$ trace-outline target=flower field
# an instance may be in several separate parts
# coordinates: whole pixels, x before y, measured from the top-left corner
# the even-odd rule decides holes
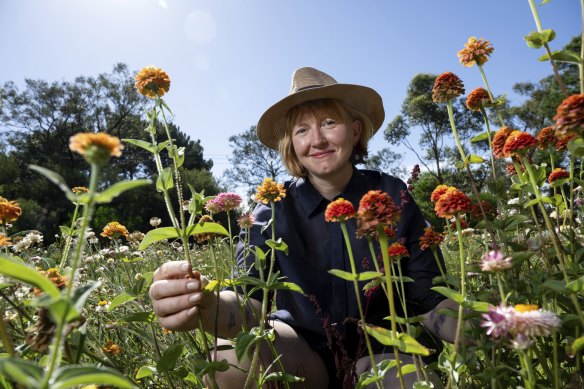
[[[80,133],[70,138],[69,149],[82,156],[92,169],[86,187],[71,187],[57,172],[31,164],[30,169],[61,188],[75,213],[53,244],[45,245],[42,231],[17,231],[12,225],[24,212],[17,200],[0,198],[0,387],[59,388],[192,388],[216,387],[215,374],[229,368],[228,362],[214,359],[218,340],[214,331],[168,331],[157,322],[148,293],[155,270],[167,261],[185,260],[192,265],[191,278],[208,277],[205,294],[240,288],[242,313],[247,299],[256,290],[263,296],[261,310],[255,313],[259,325],[251,328],[245,322],[232,344],[239,359],[250,360],[247,387],[302,387],[302,379],[284,371],[273,346],[274,362],[264,367],[258,359],[260,344],[273,345],[274,332],[268,319],[274,294],[281,289],[305,293],[275,270],[275,251],[287,251],[286,243],[278,237],[272,222],[263,227],[271,234],[265,251],[253,248],[243,237],[256,220],[235,192],[206,196],[181,179],[185,150],[176,146],[169,132],[167,118],[173,113],[162,97],[170,91],[170,77],[164,70],[149,65],[136,74],[136,89],[151,100],[146,112],[149,124],[142,139],[120,139],[105,133]],[[358,223],[357,237],[382,248],[381,258],[370,258],[371,270],[357,274],[349,244],[350,269],[330,269],[330,273],[354,285],[355,291],[380,289],[387,294],[390,315],[384,328],[366,323],[359,297],[360,327],[368,357],[372,357],[371,338],[391,348],[391,357],[358,376],[350,369],[343,379],[347,387],[381,387],[382,376],[393,367],[403,384],[403,375],[416,375],[415,388],[440,387],[428,378],[434,373],[447,388],[584,388],[584,118],[584,66],[581,53],[549,50],[555,32],[542,29],[535,11],[537,30],[525,38],[530,46],[545,51],[544,57],[556,71],[558,61],[579,66],[580,90],[569,90],[558,77],[556,81],[563,98],[552,121],[535,134],[516,129],[498,112],[505,100],[495,97],[485,74],[494,49],[488,40],[471,37],[457,55],[462,65],[479,70],[485,83],[466,95],[466,107],[483,115],[486,131],[471,141],[485,143],[485,154],[470,154],[460,140],[453,116],[452,102],[466,94],[463,80],[450,71],[437,76],[431,99],[449,112],[453,141],[460,158],[457,168],[466,175],[471,192],[445,184],[437,185],[429,198],[416,201],[430,201],[441,224],[426,229],[419,246],[434,253],[442,272],[433,289],[459,304],[457,309],[438,312],[456,319],[455,338],[438,352],[419,343],[421,317],[398,317],[396,304],[405,306],[404,283],[413,281],[401,275],[400,261],[407,261],[409,251],[394,235],[402,207],[381,191],[369,191],[357,205],[341,198],[330,203],[325,214],[328,223],[339,223],[348,244],[346,223]],[[143,215],[153,228],[148,231],[129,231],[119,219],[102,226],[91,223],[96,210],[124,192],[145,185],[163,194],[159,210],[167,214],[170,225],[163,225],[160,215]],[[118,182],[106,188],[99,183],[102,167],[133,146],[149,151],[159,174],[154,178]],[[283,185],[267,178],[256,190],[253,204],[264,203],[272,208],[287,195]],[[236,268],[235,248],[239,243],[254,259],[259,278]],[[474,173],[477,166],[489,166],[488,199],[476,189]],[[406,364],[400,356],[408,354],[414,362]],[[439,251],[444,255],[446,269],[441,266]],[[224,225],[217,222],[219,215],[229,221]],[[416,186],[416,176],[408,184]]]

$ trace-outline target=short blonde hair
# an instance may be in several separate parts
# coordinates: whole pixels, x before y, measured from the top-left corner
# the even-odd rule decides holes
[[[332,99],[320,99],[306,102],[298,105],[289,110],[285,118],[285,127],[284,136],[280,139],[278,147],[284,164],[291,175],[295,177],[307,177],[307,172],[300,162],[294,150],[292,140],[292,130],[300,118],[306,113],[310,113],[316,117],[322,116],[326,116],[338,121],[344,121],[344,118],[348,116],[353,120],[359,120],[362,125],[362,130],[358,141],[353,150],[352,163],[362,163],[368,154],[368,142],[374,132],[371,122],[365,115],[349,107],[340,100]]]

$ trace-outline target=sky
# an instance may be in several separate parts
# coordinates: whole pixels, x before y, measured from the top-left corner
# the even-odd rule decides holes
[[[494,94],[507,94],[511,102],[520,99],[512,94],[512,85],[517,82],[536,81],[552,73],[550,64],[536,60],[545,51],[528,48],[523,37],[537,28],[527,0],[160,0],[0,0],[0,84],[11,80],[22,87],[25,79],[41,79],[49,81],[71,81],[78,76],[94,76],[112,71],[114,64],[124,62],[135,72],[148,64],[163,68],[171,78],[170,90],[164,98],[175,114],[173,121],[193,139],[201,139],[205,158],[214,160],[213,174],[219,177],[229,165],[228,157],[232,153],[227,139],[250,128],[266,109],[288,93],[292,71],[303,66],[315,67],[333,76],[338,82],[364,85],[374,88],[382,97],[386,112],[385,123],[370,142],[370,152],[389,146],[383,138],[383,129],[398,114],[410,80],[418,73],[454,72],[464,81],[467,92],[483,84],[477,67],[465,68],[458,62],[457,53],[471,35],[489,40],[495,49],[484,69]],[[544,29],[553,28],[558,36],[550,44],[553,50],[558,50],[582,31],[582,11],[578,0],[552,0],[542,6],[542,0],[535,0]],[[404,150],[404,166],[416,164],[415,157]]]

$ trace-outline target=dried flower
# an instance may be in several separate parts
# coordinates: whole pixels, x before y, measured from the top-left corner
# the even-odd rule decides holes
[[[277,202],[283,199],[286,195],[286,191],[283,185],[279,183],[275,183],[271,178],[266,178],[261,185],[257,187],[255,197],[258,202],[262,202],[263,204],[267,204],[271,202]]]
[[[139,243],[144,239],[145,235],[145,234],[140,231],[135,231],[131,233],[130,233],[128,237],[127,238],[129,243]]]
[[[255,217],[254,215],[250,213],[246,213],[238,218],[237,221],[238,224],[241,229],[248,229],[252,227],[255,221]]]
[[[556,168],[549,174],[548,178],[548,182],[551,184],[561,179],[567,178],[570,177],[570,173],[565,170],[561,168]]]
[[[485,108],[492,105],[490,97],[487,91],[483,87],[478,87],[471,91],[468,96],[466,101],[466,105],[470,110],[475,111],[480,111],[481,108]]]
[[[329,203],[325,211],[325,222],[344,222],[349,219],[355,217],[355,211],[354,207],[351,202],[342,198],[339,198]]]
[[[215,236],[215,234],[209,233],[200,233],[194,235],[197,242],[197,243],[201,244],[211,239]],[[209,215],[203,215],[199,220],[198,224],[202,226],[206,223],[209,222],[214,222],[213,218]]]
[[[402,244],[397,242],[392,243],[388,248],[388,253],[389,257],[395,259],[399,259],[403,257],[408,257],[409,255],[407,248]]]
[[[224,193],[219,193],[216,197],[210,200],[206,203],[206,209],[209,211],[214,213],[219,212],[228,212],[231,210],[238,208],[242,201],[241,196],[235,193],[231,193],[223,192]],[[208,208],[207,207],[211,207],[212,211]]]
[[[109,341],[101,348],[102,352],[114,355],[116,355],[122,352],[122,348],[118,345],[112,342],[113,341]]]
[[[358,215],[357,215],[361,222],[368,223],[375,225],[379,223],[386,225],[393,225],[397,224],[400,218],[400,209],[394,203],[391,197],[387,193],[380,190],[371,190],[362,197],[359,204]]]
[[[556,114],[553,119],[556,120],[556,134],[576,133],[580,136],[582,136],[584,132],[584,94],[575,94],[577,95],[572,95],[564,99],[561,104],[557,107]]]
[[[82,186],[76,186],[78,187],[73,187],[72,190],[73,193],[76,194],[88,193],[89,191],[90,190],[86,187]]]
[[[505,156],[503,151],[506,141],[509,136],[514,130],[506,126],[502,126],[494,135],[492,142],[492,149],[493,155],[497,158],[502,158]]]
[[[484,40],[481,38],[477,40],[475,37],[470,37],[465,45],[464,44],[465,48],[461,50],[457,53],[459,60],[465,67],[472,67],[475,63],[480,66],[487,62],[490,56],[494,49],[491,45],[489,41]]]
[[[151,226],[156,228],[157,227],[161,224],[162,220],[160,218],[156,217],[152,217],[150,220],[150,224]]]
[[[147,97],[152,98],[162,97],[169,89],[171,81],[167,73],[160,68],[150,65],[140,70],[135,77],[136,82],[135,85],[139,93]]]
[[[513,131],[507,138],[504,145],[503,149],[503,153],[505,157],[509,157],[513,155],[522,154],[528,151],[537,144],[537,139],[530,134],[526,132],[517,131]]]
[[[443,195],[438,200],[435,205],[435,211],[438,216],[442,218],[450,218],[462,213],[468,212],[471,206],[471,201],[466,194],[454,187],[449,187]]]
[[[11,245],[11,238],[6,235],[2,233],[0,233],[0,247],[7,247]]]
[[[107,237],[111,239],[115,238],[119,238],[121,236],[128,238],[129,232],[125,226],[116,221],[112,221],[106,225],[100,235],[103,237]]]
[[[487,272],[494,272],[509,269],[512,267],[511,257],[503,257],[501,250],[494,250],[484,254],[482,257],[479,265],[482,271]]]
[[[448,188],[448,186],[446,185],[440,184],[432,192],[430,200],[434,203],[445,193]]]
[[[89,163],[94,163],[100,165],[105,165],[111,156],[120,157],[124,148],[119,139],[120,138],[104,133],[77,133],[70,138],[69,145],[70,150],[78,153],[84,157]]]
[[[17,219],[23,213],[18,203],[14,201],[10,201],[0,196],[0,224],[7,224]]]
[[[444,236],[440,233],[435,231],[432,227],[426,227],[423,235],[419,239],[420,243],[420,247],[422,250],[426,250],[430,248],[439,246],[442,242],[444,240]]]
[[[449,72],[444,72],[437,77],[434,83],[432,94],[432,100],[437,103],[442,102],[446,102],[451,101],[465,93],[464,86],[462,80],[457,76],[453,73]]]

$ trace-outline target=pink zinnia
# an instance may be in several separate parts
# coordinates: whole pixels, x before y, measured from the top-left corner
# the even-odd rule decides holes
[[[480,266],[481,270],[487,272],[499,271],[508,269],[512,267],[511,257],[504,257],[500,250],[495,250],[484,254],[481,259]]]
[[[253,225],[255,221],[255,217],[253,214],[247,213],[238,218],[237,222],[238,222],[239,227],[243,229],[249,229]]]
[[[486,334],[496,338],[507,335],[511,328],[512,318],[515,312],[513,308],[502,304],[495,307],[489,307],[488,313],[482,315],[485,320],[480,323],[481,327],[486,327]]]
[[[241,196],[235,193],[223,192],[218,194],[215,198],[209,201],[216,205],[219,212],[223,211],[227,212],[231,210],[235,209],[239,207],[242,201]]]

